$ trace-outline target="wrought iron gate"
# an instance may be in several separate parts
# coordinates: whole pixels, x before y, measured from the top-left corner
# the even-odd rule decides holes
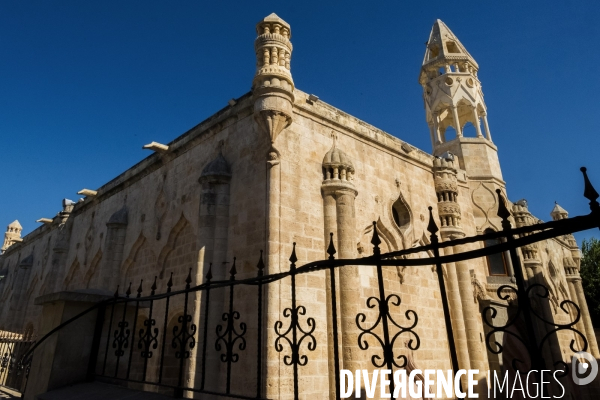
[[[295,243],[291,254],[289,271],[265,276],[262,252],[256,266],[255,277],[239,280],[235,257],[227,280],[214,281],[210,267],[203,284],[193,287],[190,269],[183,290],[172,290],[177,283],[172,276],[161,294],[155,279],[148,296],[143,297],[145,283],[141,281],[133,298],[131,283],[123,296],[116,292],[114,298],[102,302],[50,331],[23,356],[23,364],[30,362],[33,350],[49,336],[90,311],[99,309],[88,376],[92,379],[123,383],[146,390],[168,390],[181,398],[185,391],[220,395],[243,399],[264,399],[265,352],[270,346],[283,355],[282,362],[290,368],[291,390],[296,400],[302,389],[301,369],[310,362],[312,350],[328,344],[318,342],[314,332],[320,325],[330,323],[336,391],[336,398],[340,399],[340,337],[337,293],[340,289],[335,269],[365,266],[375,267],[377,276],[377,295],[366,299],[364,312],[357,313],[355,321],[359,332],[357,346],[368,353],[374,367],[392,370],[407,367],[407,356],[399,347],[400,338],[406,338],[407,350],[418,350],[421,344],[417,312],[408,309],[401,313],[392,310],[401,306],[401,298],[385,286],[384,269],[391,266],[435,266],[441,297],[452,368],[458,371],[458,362],[442,265],[509,251],[514,270],[516,285],[502,285],[497,292],[497,298],[507,300],[511,291],[516,312],[505,325],[494,324],[497,311],[492,305],[483,310],[483,319],[489,330],[486,337],[487,350],[495,354],[503,352],[503,344],[494,339],[499,332],[513,336],[525,344],[529,354],[509,362],[512,368],[548,369],[550,360],[545,359],[543,348],[558,331],[569,330],[581,338],[579,345],[571,341],[571,351],[588,350],[587,338],[575,328],[581,314],[577,304],[565,299],[559,307],[573,318],[571,322],[562,325],[546,319],[533,307],[531,298],[542,299],[548,296],[548,289],[539,283],[527,282],[517,249],[539,241],[600,226],[600,208],[597,194],[582,167],[585,184],[584,196],[590,200],[591,214],[512,229],[505,200],[498,190],[499,206],[498,215],[502,220],[502,231],[442,242],[437,237],[438,228],[430,208],[429,221],[430,244],[410,249],[381,254],[376,223],[372,238],[373,256],[354,259],[337,259],[332,234],[327,252],[330,258],[296,267]],[[298,298],[297,277],[318,271],[328,272],[330,292],[331,321],[315,320],[310,309]],[[267,326],[264,310],[265,287],[289,279],[290,296],[282,299],[288,305],[273,326]],[[440,255],[440,249],[484,241],[490,239],[504,239],[496,245],[449,255]],[[420,252],[432,252],[433,258],[406,258]],[[266,344],[267,329],[274,329],[275,342]],[[510,330],[522,321],[523,328],[520,334]],[[536,327],[536,320],[547,326],[545,332]],[[568,370],[569,366],[563,363],[552,367]],[[201,304],[201,310],[193,311],[192,304]],[[371,316],[374,323],[366,323]],[[242,384],[232,385],[233,380]]]
[[[30,331],[23,334],[3,331],[0,331],[0,385],[20,392],[24,391],[28,373],[28,369],[20,362],[24,356],[33,345],[35,341]]]

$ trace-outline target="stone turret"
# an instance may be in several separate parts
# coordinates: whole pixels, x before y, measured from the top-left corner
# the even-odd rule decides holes
[[[434,24],[427,43],[427,47],[420,74],[419,83],[423,86],[427,121],[432,130],[432,139],[434,146],[446,141],[445,134],[446,129],[451,126],[456,130],[457,137],[461,137],[464,125],[469,121],[475,126],[477,137],[483,137],[479,121],[483,118],[487,139],[491,141],[491,136],[487,125],[486,110],[480,83],[477,77],[478,66],[476,62],[459,40],[441,20],[437,20]]]
[[[568,234],[563,237],[565,241],[569,244],[571,253],[571,257],[565,257],[564,260],[565,271],[572,271],[573,266],[577,268],[577,272],[579,269],[580,261],[581,257],[581,253],[576,241],[572,234]],[[557,203],[555,201],[555,205],[553,209],[550,214],[553,220],[556,221],[568,218],[568,212]]]
[[[353,164],[347,155],[341,150],[336,147],[335,138],[332,148],[325,154],[322,165],[324,184],[344,183],[353,187],[352,179],[355,171]]]
[[[555,205],[553,209],[550,214],[554,221],[555,221],[568,218],[568,212],[557,203],[555,201]]]
[[[538,222],[529,211],[527,201],[523,199],[513,204],[512,211],[516,227],[519,228],[526,226],[530,226]],[[520,248],[522,253],[524,266],[528,268],[537,268],[541,267],[541,262],[538,256],[538,247],[537,243],[533,243]],[[521,234],[521,236],[526,236],[530,234]]]
[[[291,35],[290,25],[276,15],[272,13],[257,24],[256,29],[258,36],[255,41],[255,48],[257,63],[257,67],[252,87],[254,99],[254,118],[263,131],[269,134],[271,143],[274,143],[279,133],[292,123],[293,114],[292,105],[294,101],[294,85],[290,69],[291,55],[293,47],[290,41]]]
[[[429,127],[433,150],[433,155],[438,156],[448,151],[457,157],[457,168],[466,170],[469,177],[481,180],[495,181],[496,187],[504,187],[496,147],[492,142],[487,116],[487,110],[483,97],[482,87],[477,75],[479,66],[456,36],[440,19],[434,23],[429,37],[418,82],[422,85],[426,120]],[[475,133],[465,135],[464,129],[467,124],[472,124]],[[450,137],[449,128],[455,131],[456,137]]]
[[[4,251],[13,244],[17,242],[21,242],[22,241],[21,237],[22,227],[17,219],[7,226],[7,230],[5,234],[4,242],[2,247],[0,250]]]
[[[454,156],[451,154],[447,154],[440,158],[436,157],[433,161],[433,165],[435,189],[438,201],[438,214],[440,218],[441,226],[441,235],[445,238],[454,235],[464,236],[461,224],[461,212],[460,207],[457,201],[458,194],[457,177],[457,172],[454,162]]]

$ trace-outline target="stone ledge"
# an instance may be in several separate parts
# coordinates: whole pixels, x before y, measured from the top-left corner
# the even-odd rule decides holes
[[[37,297],[34,301],[34,305],[42,305],[59,301],[80,302],[96,303],[114,296],[107,291],[91,289],[84,289],[86,290],[65,291],[57,292],[44,295]]]

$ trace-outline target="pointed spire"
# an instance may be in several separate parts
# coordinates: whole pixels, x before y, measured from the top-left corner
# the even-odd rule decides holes
[[[555,205],[553,209],[550,214],[554,221],[555,220],[566,219],[568,216],[568,212],[563,208],[555,201]]]
[[[477,63],[457,37],[441,20],[437,19],[433,26],[428,40],[426,44],[427,48],[424,56],[423,65],[438,61],[445,61],[449,63],[453,63],[457,61],[469,61],[477,70],[478,66]]]
[[[327,249],[327,253],[329,254],[329,259],[332,260],[334,259],[334,255],[336,254],[336,251],[333,240],[333,232],[331,232],[330,235],[330,240],[329,245]]]
[[[434,156],[449,150],[447,146],[440,146],[440,144],[457,139],[460,141],[464,134],[463,129],[469,121],[475,128],[475,137],[492,141],[487,118],[487,113],[480,82],[477,76],[479,66],[456,36],[441,20],[437,20],[434,24],[426,45],[426,49],[419,77],[419,81],[423,89],[426,120],[429,127]],[[456,134],[446,137],[446,132],[449,127],[453,128]],[[456,149],[454,153],[461,154]],[[468,164],[464,169],[470,169]]]
[[[192,268],[189,268],[188,276],[187,277],[185,281],[186,283],[186,289],[189,289],[192,281],[191,272],[192,272]]]
[[[295,253],[296,242],[293,242],[293,249],[290,257],[289,260],[291,263],[291,268],[289,269],[295,269],[295,264],[297,261],[296,251]]]
[[[233,263],[231,268],[229,272],[230,272],[230,274],[231,280],[235,280],[235,275],[237,274],[236,263],[236,257],[233,258]]]
[[[258,272],[258,276],[263,276],[265,267],[263,259],[263,250],[260,250],[260,256],[259,261],[257,265]]]
[[[155,276],[154,282],[151,288],[151,296],[154,296],[155,294],[155,292],[157,288],[157,276]]]
[[[173,285],[173,272],[170,273],[170,278],[167,284],[167,293],[171,292],[171,289]]]
[[[21,232],[22,228],[22,227],[18,220],[16,220],[14,221],[8,225],[8,228],[13,228]]]
[[[117,285],[117,288],[114,294],[114,297],[117,298],[119,297],[119,292],[118,294],[119,290],[119,285]]]
[[[137,294],[136,298],[140,298],[141,296],[142,291],[142,287],[143,279],[141,279],[140,284],[137,290]]]
[[[430,232],[431,235],[433,235],[437,233],[439,229],[437,225],[433,216],[432,209],[432,207],[430,206],[428,207],[429,213],[429,220],[427,228],[428,232]]]
[[[207,282],[210,282],[213,277],[212,272],[212,263],[210,263],[209,266],[208,273],[207,271],[206,278]]]
[[[374,255],[378,255],[380,254],[380,250],[379,246],[381,243],[377,230],[377,222],[373,220],[373,235],[371,241],[371,243],[374,247]]]
[[[131,293],[131,288],[132,282],[130,282],[129,286],[126,292],[125,293],[126,297],[129,298]]]

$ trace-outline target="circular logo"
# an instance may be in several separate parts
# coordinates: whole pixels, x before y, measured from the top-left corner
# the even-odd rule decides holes
[[[596,359],[592,355],[588,353],[583,351],[579,351],[574,354],[572,358],[571,367],[571,371],[573,380],[575,384],[580,385],[586,385],[592,382],[596,377],[598,373],[598,364]],[[581,363],[580,359],[584,359],[585,361]]]

